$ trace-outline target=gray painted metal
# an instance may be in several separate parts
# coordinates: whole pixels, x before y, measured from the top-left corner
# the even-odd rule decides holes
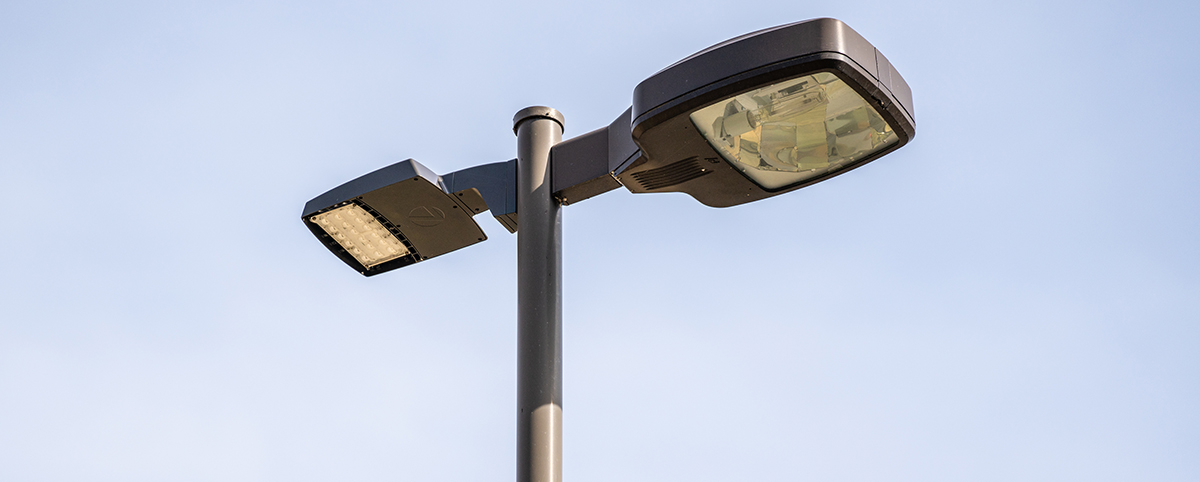
[[[564,120],[559,111],[546,107],[532,107],[521,110],[514,118],[514,131],[517,136],[517,202],[520,210],[518,236],[518,438],[517,482],[562,482],[562,394],[561,301],[561,207],[553,196],[550,158],[551,148],[561,141]]]
[[[555,109],[549,107],[539,106],[531,106],[518,111],[514,116],[514,122],[513,129],[514,133],[520,137],[518,129],[522,120],[534,118],[545,118],[555,121],[559,126],[560,131],[564,130],[565,126],[565,120],[561,113]],[[561,131],[559,135],[561,138]]]
[[[829,18],[819,18],[774,27],[746,34],[714,45],[675,63],[641,82],[635,89],[633,100],[633,124],[640,125],[649,117],[665,114],[668,118],[675,114],[662,112],[674,104],[679,104],[682,97],[718,82],[744,75],[749,72],[817,53],[831,53],[843,56],[875,80],[882,89],[881,98],[888,97],[889,104],[898,104],[901,108],[898,112],[910,126],[915,126],[911,89],[886,58],[867,40],[840,20]]]
[[[516,232],[517,228],[516,166],[517,160],[513,160],[476,166],[444,175],[440,178],[447,193],[452,193],[463,199],[472,195],[466,191],[475,189],[486,205],[485,207],[472,206],[472,215],[487,208],[495,218],[511,233]]]
[[[620,187],[620,183],[613,174],[621,165],[640,155],[640,150],[631,137],[631,107],[608,126],[576,137],[555,145],[552,149],[552,169],[554,194],[563,205],[569,205]]]
[[[419,177],[434,185],[440,181],[438,175],[420,163],[412,159],[407,159],[358,177],[324,193],[307,202],[302,212],[302,217],[307,217],[360,196],[365,193],[387,187],[400,181]]]
[[[608,168],[608,128],[604,127],[573,138],[555,145],[552,150],[552,171],[554,195],[564,206],[621,187]]]

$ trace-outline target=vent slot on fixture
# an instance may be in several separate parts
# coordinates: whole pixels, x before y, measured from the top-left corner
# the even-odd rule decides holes
[[[646,190],[656,190],[676,185],[711,173],[712,169],[705,169],[698,157],[692,157],[666,166],[632,174],[632,178]]]

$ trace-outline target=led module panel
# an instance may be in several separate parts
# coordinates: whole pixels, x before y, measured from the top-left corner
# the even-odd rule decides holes
[[[356,204],[349,204],[313,216],[309,219],[328,234],[366,269],[409,254],[408,248],[372,215]]]

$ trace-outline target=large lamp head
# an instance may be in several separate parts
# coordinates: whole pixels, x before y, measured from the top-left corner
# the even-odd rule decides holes
[[[504,222],[510,215],[515,222],[515,200],[503,199],[509,193],[499,192],[498,200],[485,201],[476,185],[462,181],[475,171],[486,168],[498,174],[492,177],[511,178],[508,172],[514,167],[506,163],[498,163],[452,174],[449,183],[412,159],[383,168],[348,182],[317,197],[307,203],[302,214],[302,221],[324,245],[348,265],[366,276],[372,276],[450,252],[485,240],[486,236],[471,216],[491,206],[493,213]],[[514,222],[505,226],[515,230]]]
[[[836,19],[815,19],[759,31],[715,45],[662,70],[638,85],[634,93],[631,134],[643,155],[631,158],[614,172],[623,185],[634,192],[685,192],[707,205],[717,207],[733,206],[780,194],[819,182],[863,165],[903,146],[916,135],[910,89],[884,56],[860,35]]]

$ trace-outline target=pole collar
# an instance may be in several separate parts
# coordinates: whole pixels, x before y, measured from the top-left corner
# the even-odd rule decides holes
[[[558,123],[561,129],[565,130],[565,120],[562,114],[555,109],[549,107],[539,106],[531,106],[518,111],[515,115],[513,121],[513,130],[516,135],[519,126],[523,121],[539,118],[549,119]]]

